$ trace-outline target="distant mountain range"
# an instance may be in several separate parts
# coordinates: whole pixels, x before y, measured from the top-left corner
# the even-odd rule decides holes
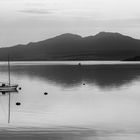
[[[128,58],[132,58],[140,55],[140,40],[135,39],[118,33],[102,32],[100,32],[94,36],[82,37],[81,36],[67,33],[68,34],[63,34],[59,36],[42,41],[33,43],[30,43],[26,45],[17,45],[12,47],[4,48],[0,48],[0,61],[6,61],[8,57],[8,53],[9,53],[11,62],[12,61],[32,61],[57,60],[124,60]]]

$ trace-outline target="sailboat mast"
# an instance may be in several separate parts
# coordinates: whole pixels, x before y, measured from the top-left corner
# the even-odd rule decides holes
[[[8,53],[8,73],[9,83],[8,81],[10,87],[11,81],[10,77],[11,79],[10,72],[10,57]]]
[[[8,81],[9,87],[11,83],[10,74],[10,58],[8,53],[8,77],[9,83]],[[11,114],[10,107],[10,98],[11,100],[10,91],[9,93],[9,97],[8,110],[8,123],[10,123],[10,112]]]

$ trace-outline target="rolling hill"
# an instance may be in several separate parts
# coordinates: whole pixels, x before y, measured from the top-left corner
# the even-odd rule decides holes
[[[69,33],[60,35],[53,38],[52,38],[38,42],[32,42],[26,45],[18,45],[6,48],[0,48],[0,61],[7,61],[8,55],[9,52],[11,62],[12,61],[35,61],[56,60],[54,61],[61,60],[122,60],[136,56],[140,56],[140,40],[135,39],[118,33],[104,32],[100,32],[94,36],[82,37],[78,35],[72,34]]]

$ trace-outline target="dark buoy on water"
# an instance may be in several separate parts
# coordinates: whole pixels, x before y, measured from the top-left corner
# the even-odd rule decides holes
[[[47,91],[46,93],[45,91],[44,95],[48,95]]]
[[[23,88],[19,87],[19,91],[20,90]]]
[[[86,85],[84,82],[83,85]]]
[[[19,106],[22,104],[20,102],[16,102],[16,105]]]
[[[6,93],[7,92],[2,92],[2,95],[5,95]]]

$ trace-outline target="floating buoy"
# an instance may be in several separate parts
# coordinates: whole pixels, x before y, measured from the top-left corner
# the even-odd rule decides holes
[[[84,82],[83,85],[86,85]]]
[[[17,102],[16,105],[19,106],[22,104],[19,102]]]
[[[2,92],[2,95],[5,95],[6,93],[7,92]]]
[[[47,91],[46,93],[45,91],[44,95],[48,95]]]
[[[20,90],[23,88],[19,87],[19,91]]]

